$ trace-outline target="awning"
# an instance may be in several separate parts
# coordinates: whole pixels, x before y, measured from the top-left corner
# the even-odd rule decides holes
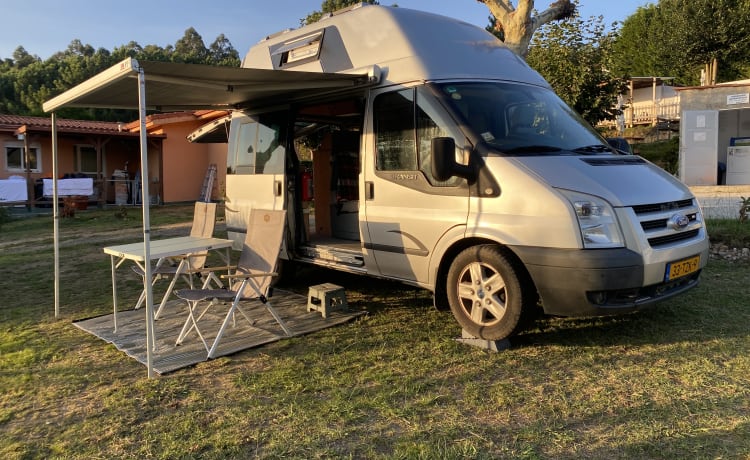
[[[342,74],[228,67],[166,62],[139,61],[128,58],[60,95],[43,103],[44,112],[52,112],[61,107],[112,108],[138,109],[137,84],[138,70],[143,70],[145,76],[147,109],[165,111],[209,109],[230,109],[265,103],[282,104],[327,93],[376,83],[380,77],[378,68],[374,67],[355,74]]]
[[[379,69],[375,66],[366,71],[355,74],[331,74],[263,69],[251,69],[162,62],[141,62],[128,58],[43,104],[44,111],[51,112],[53,164],[53,213],[55,292],[55,316],[59,317],[59,303],[60,265],[59,246],[58,160],[56,110],[65,107],[138,108],[141,163],[141,177],[149,179],[147,155],[146,109],[154,109],[163,111],[209,109],[234,109],[250,105],[259,108],[266,104],[280,105],[329,93],[377,83],[380,77]],[[153,293],[151,287],[152,272],[150,253],[150,226],[148,180],[142,180],[142,193],[144,264],[144,288],[146,304],[146,332],[148,377],[153,375],[152,349],[153,339]]]

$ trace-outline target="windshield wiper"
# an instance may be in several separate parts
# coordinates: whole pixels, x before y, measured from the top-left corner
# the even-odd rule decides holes
[[[503,152],[508,153],[543,153],[558,152],[562,150],[561,148],[553,146],[547,145],[529,145],[525,146],[521,146],[509,149],[504,149]]]
[[[595,144],[593,145],[579,147],[572,150],[575,152],[588,154],[593,153],[612,152],[612,148],[610,146],[603,144]]]

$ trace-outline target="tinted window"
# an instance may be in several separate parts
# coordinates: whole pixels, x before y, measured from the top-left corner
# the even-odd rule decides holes
[[[462,178],[453,178],[446,181],[438,181],[432,176],[431,159],[431,142],[434,137],[453,137],[461,147],[463,136],[452,131],[447,127],[452,126],[444,112],[432,98],[422,92],[423,88],[416,89],[408,89],[380,95],[374,101],[374,124],[376,140],[376,169],[380,171],[420,171],[430,184],[436,186],[457,186],[462,182]],[[463,162],[462,148],[457,148],[457,161]]]

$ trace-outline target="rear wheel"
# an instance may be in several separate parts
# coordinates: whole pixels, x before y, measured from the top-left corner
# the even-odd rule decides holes
[[[469,248],[459,253],[449,269],[447,280],[447,293],[452,313],[463,329],[473,336],[487,340],[500,340],[515,334],[526,325],[527,319],[531,316],[536,299],[536,293],[532,283],[519,263],[504,253],[500,247],[495,245],[484,245]]]

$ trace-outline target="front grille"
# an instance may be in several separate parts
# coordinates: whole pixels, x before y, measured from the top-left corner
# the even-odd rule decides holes
[[[686,199],[684,200],[652,204],[633,206],[633,209],[637,215],[656,212],[665,212],[679,209],[688,208],[693,206],[693,199]]]
[[[662,229],[666,227],[668,220],[666,219],[657,219],[659,220],[646,221],[642,221],[641,224],[642,227],[645,231],[657,229]]]
[[[700,212],[693,199],[685,199],[676,201],[637,205],[632,208],[651,247],[658,248],[693,239],[699,236],[701,224],[699,224]],[[687,217],[688,221],[687,228],[676,228],[669,223],[675,214]]]
[[[649,243],[652,247],[656,247],[691,239],[699,235],[699,228],[694,230],[686,231],[648,239]]]

